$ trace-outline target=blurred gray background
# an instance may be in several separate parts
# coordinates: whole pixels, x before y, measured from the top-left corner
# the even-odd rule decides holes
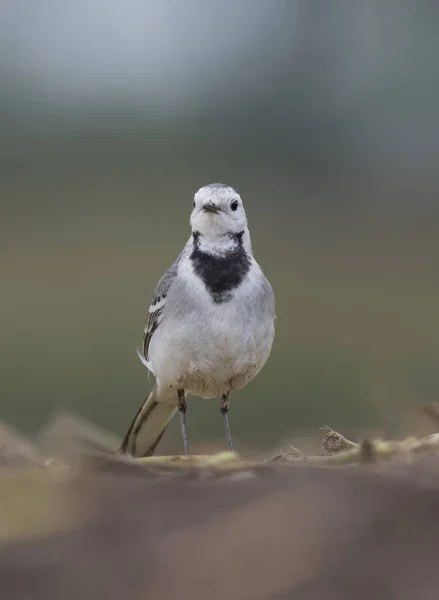
[[[391,436],[404,429],[418,405],[439,397],[439,200],[439,6],[434,0],[333,0],[325,2],[286,0],[129,0],[3,0],[0,6],[0,227],[1,337],[0,418],[28,432],[36,431],[54,410],[70,410],[121,436],[152,384],[135,353],[153,289],[161,273],[169,267],[189,235],[188,221],[194,191],[209,182],[225,182],[237,188],[246,204],[256,256],[271,280],[277,296],[277,337],[269,363],[254,382],[233,397],[230,426],[238,448],[266,448],[330,425],[352,434],[372,430]],[[215,401],[192,400],[187,420],[193,447],[224,447],[222,421]],[[163,449],[179,451],[181,445],[176,422],[164,438]]]

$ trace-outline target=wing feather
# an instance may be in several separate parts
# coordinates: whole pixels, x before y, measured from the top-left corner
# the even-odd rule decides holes
[[[181,254],[166,273],[162,277],[159,281],[154,292],[150,308],[148,314],[144,331],[144,335],[142,345],[141,352],[138,352],[139,356],[144,364],[149,365],[149,347],[153,335],[159,326],[162,319],[168,293],[177,275],[178,267]]]

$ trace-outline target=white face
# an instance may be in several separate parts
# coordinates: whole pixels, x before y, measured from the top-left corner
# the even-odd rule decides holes
[[[204,236],[211,238],[220,237],[228,234],[239,233],[247,230],[247,221],[241,198],[237,192],[231,187],[221,184],[211,184],[201,188],[195,195],[194,200],[194,205],[190,220],[192,231],[198,231]]]

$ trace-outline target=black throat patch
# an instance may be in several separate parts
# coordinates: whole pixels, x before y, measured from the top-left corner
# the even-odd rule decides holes
[[[201,234],[198,232],[193,232],[193,248],[190,257],[195,273],[200,277],[215,303],[220,304],[228,301],[232,296],[232,291],[237,288],[246,277],[250,268],[250,260],[243,246],[242,240],[244,232],[233,234],[232,239],[236,242],[236,246],[228,252],[222,256],[214,255],[200,250],[200,240]]]

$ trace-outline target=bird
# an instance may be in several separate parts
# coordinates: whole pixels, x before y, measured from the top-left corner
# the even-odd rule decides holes
[[[253,255],[246,215],[241,197],[233,187],[218,182],[200,188],[195,194],[190,219],[191,234],[180,255],[159,281],[153,295],[144,330],[143,342],[137,353],[141,361],[154,376],[155,382],[150,393],[137,412],[121,444],[120,451],[133,457],[143,457],[153,455],[172,417],[179,412],[185,454],[189,454],[186,424],[187,396],[193,395],[208,399],[218,398],[223,418],[228,449],[233,450],[228,417],[231,393],[241,389],[257,375],[269,358],[275,335],[275,296],[271,285]]]

